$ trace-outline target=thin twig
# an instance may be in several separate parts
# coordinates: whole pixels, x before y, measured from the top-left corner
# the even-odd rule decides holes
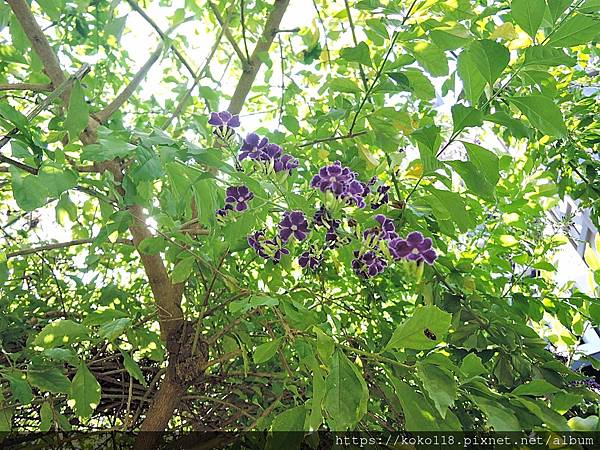
[[[394,32],[394,33],[389,47],[382,62],[381,63],[377,71],[376,75],[364,96],[354,116],[348,133],[351,134],[355,127],[359,116],[364,106],[368,100],[372,92],[379,80],[382,74],[386,64],[395,46],[395,44],[400,35],[400,31],[398,30]],[[402,27],[410,17],[417,0],[413,0],[404,17],[400,25]]]
[[[136,11],[159,35],[163,41],[166,41],[168,33],[163,32],[153,19],[139,6],[135,0],[126,0],[132,9]],[[180,61],[186,68],[192,77],[195,77],[195,72],[191,65],[187,60],[183,54],[179,51],[175,45],[171,45],[171,49]],[[184,19],[181,23],[191,20],[195,17],[191,16]]]
[[[247,59],[237,43],[237,42],[233,36],[217,7],[212,3],[214,2],[209,1],[208,4],[216,19],[219,24],[223,30],[223,32],[241,61],[244,68],[249,64],[250,58]]]
[[[7,258],[11,258],[33,254],[53,250],[66,248],[74,246],[89,244],[96,242],[96,238],[88,238],[86,239],[78,239],[70,241],[43,245],[36,247],[25,248],[15,252],[7,253],[6,256]],[[123,239],[119,238],[114,242],[117,243],[127,245],[133,245],[132,241],[128,239]]]
[[[353,133],[349,133],[345,135],[339,136],[334,136],[323,138],[308,142],[298,145],[298,148],[306,147],[320,143],[348,139],[352,139],[359,136],[369,133],[370,132],[366,130]]]
[[[245,51],[246,59],[248,61],[250,60],[250,56],[248,48],[246,32],[245,15],[245,0],[240,0],[241,14],[241,18],[242,32]]]
[[[25,90],[35,92],[48,92],[53,90],[52,84],[27,83],[12,83],[7,84],[0,84],[0,91],[8,91]]]
[[[354,24],[348,0],[344,0],[346,12],[347,12],[347,16],[350,28],[353,41],[355,47],[358,47],[358,42],[357,38]],[[368,83],[364,69],[362,64],[359,61],[359,71],[362,82],[366,91],[368,88]]]

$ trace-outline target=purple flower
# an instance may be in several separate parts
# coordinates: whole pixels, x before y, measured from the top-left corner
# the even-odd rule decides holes
[[[429,238],[424,238],[423,235],[419,232],[414,231],[409,234],[406,239],[396,238],[390,241],[388,245],[391,255],[397,260],[404,258],[409,260],[419,262],[424,261],[431,266],[437,258],[437,254],[432,248],[432,240]]]
[[[275,264],[280,262],[282,256],[289,254],[289,250],[283,247],[281,240],[277,237],[270,239],[266,239],[265,232],[261,230],[259,230],[248,236],[247,241],[250,247],[254,249],[259,256],[267,260],[271,259]]]
[[[375,215],[375,219],[380,225],[381,229],[381,233],[380,237],[385,240],[390,240],[394,239],[398,237],[398,235],[395,230],[395,225],[392,219],[388,218],[381,214]]]
[[[257,133],[249,133],[242,144],[238,158],[240,161],[247,158],[264,163],[271,166],[275,172],[279,172],[286,171],[290,172],[299,165],[298,161],[292,155],[285,154],[280,146],[269,142],[266,137],[261,138]]]
[[[322,167],[317,175],[314,176],[311,182],[311,186],[319,189],[323,192],[329,191],[337,195],[341,195],[347,191],[347,187],[354,179],[353,171],[341,165],[340,161],[336,161],[335,163],[329,166]]]
[[[246,210],[248,207],[247,203],[255,196],[246,186],[231,186],[227,188],[225,202],[232,205],[235,205],[235,210],[240,212]]]
[[[233,115],[227,111],[223,111],[218,113],[214,112],[211,112],[210,117],[208,121],[209,124],[217,127],[221,127],[236,128],[240,126],[239,115]]]
[[[384,185],[380,185],[377,189],[375,196],[371,203],[371,209],[375,210],[389,202],[389,194],[390,186]]]
[[[308,222],[303,212],[299,211],[293,211],[291,212],[285,212],[282,220],[278,225],[280,229],[279,234],[283,242],[287,242],[292,234],[299,241],[306,239],[308,232]]]
[[[340,161],[336,161],[333,165],[322,167],[311,181],[311,187],[320,189],[323,192],[329,192],[333,193],[335,197],[346,200],[349,204],[354,204],[360,208],[364,208],[365,205],[364,196],[370,192],[369,188],[366,184],[359,181],[355,173],[348,168],[341,165]]]
[[[380,273],[382,273],[387,265],[386,260],[380,256],[375,251],[371,250],[361,255],[359,251],[354,252],[355,259],[352,262],[352,266],[356,274],[361,277],[366,278],[375,276]]]
[[[246,158],[257,160],[261,158],[260,157],[264,148],[268,143],[268,139],[265,137],[261,138],[255,133],[249,133],[242,144],[238,158],[240,161]]]
[[[283,154],[280,158],[274,161],[274,168],[275,172],[287,171],[291,173],[291,171],[299,166],[299,163],[297,159],[288,154]]]
[[[266,251],[275,264],[279,263],[283,255],[288,255],[290,251],[283,246],[281,240],[277,237],[270,240],[266,240],[263,245],[266,247]]]
[[[233,206],[231,204],[227,204],[222,208],[218,209],[216,212],[217,220],[222,222],[228,214],[229,212],[233,210]]]
[[[320,265],[322,261],[322,257],[318,257],[309,251],[304,251],[300,256],[298,260],[299,265],[303,268],[307,267],[312,270],[316,270]]]

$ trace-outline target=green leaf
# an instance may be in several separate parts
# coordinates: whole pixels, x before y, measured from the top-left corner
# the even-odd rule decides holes
[[[471,378],[485,373],[487,372],[486,368],[483,366],[482,361],[475,353],[469,353],[463,360],[459,370],[468,378]]]
[[[57,368],[43,368],[29,367],[27,374],[27,379],[31,385],[37,387],[43,392],[60,393],[68,393],[71,386],[69,379]]]
[[[456,133],[466,128],[470,127],[474,127],[482,125],[483,121],[483,113],[475,108],[465,106],[461,104],[455,104],[451,109],[453,121],[453,132]]]
[[[562,65],[570,67],[574,66],[576,62],[576,59],[566,54],[564,50],[551,48],[552,47],[538,45],[530,47],[525,50],[525,59],[524,64],[525,66],[532,65],[550,67]]]
[[[442,341],[449,331],[452,315],[433,305],[416,307],[412,316],[399,325],[386,345],[386,349],[405,348],[424,350],[432,348]],[[435,335],[436,339],[432,339],[425,334],[426,329]]]
[[[45,326],[36,337],[32,343],[36,346],[45,348],[54,347],[60,347],[66,345],[70,345],[76,342],[87,339],[89,336],[89,331],[85,326],[68,319],[60,319],[62,320],[57,320]]]
[[[85,418],[90,417],[92,413],[99,404],[101,397],[101,387],[97,380],[82,360],[75,376],[72,381],[69,396],[69,403],[73,408],[76,414],[80,417]]]
[[[572,47],[577,45],[586,44],[595,39],[600,33],[600,20],[584,15],[576,14],[565,22],[561,24],[554,34],[549,39],[547,45],[555,47]]]
[[[543,133],[551,136],[560,137],[565,136],[567,131],[561,111],[550,98],[540,95],[534,95],[523,97],[509,97],[510,102],[517,106],[527,117],[533,126]]]
[[[323,370],[319,367],[318,363],[315,363],[313,369],[312,397],[311,400],[311,410],[308,422],[309,429],[318,430],[322,424],[323,420],[322,410],[323,406],[323,401],[327,392]]]
[[[445,428],[443,424],[443,420],[427,399],[412,386],[388,373],[388,376],[392,383],[394,388],[394,392],[400,402],[404,416],[404,428],[408,431],[439,431]],[[452,413],[448,412],[448,419],[452,418]]]
[[[471,192],[489,201],[494,201],[495,197],[495,188],[499,180],[499,159],[495,154],[475,144],[463,142],[469,157],[469,161],[451,161],[447,162],[461,177]]]
[[[7,403],[1,390],[0,393],[0,432],[7,432],[11,431],[12,427],[12,420],[14,411],[14,407]],[[0,442],[3,440],[0,436]]]
[[[413,54],[418,62],[431,76],[436,77],[448,75],[448,62],[445,53],[435,45],[423,40],[416,42],[413,47]]]
[[[324,404],[329,417],[328,423],[331,431],[345,431],[353,429],[356,425],[367,412],[368,390],[366,383],[357,367],[349,360],[343,352],[336,350],[331,360],[331,369],[330,373],[326,379],[327,391]]]
[[[461,195],[455,192],[428,187],[428,190],[434,195],[428,199],[429,205],[433,210],[438,220],[448,219],[455,223],[458,228],[461,232],[465,232],[476,226],[476,221],[467,208],[465,203]]]
[[[321,360],[325,363],[330,360],[335,348],[335,344],[333,340],[330,336],[326,334],[318,327],[314,327],[315,332],[317,336],[317,352]]]
[[[509,50],[504,46],[494,41],[490,40],[484,39],[472,43],[466,51],[471,55],[477,69],[490,86],[493,87],[494,83],[501,75],[503,71],[508,65],[510,58]]]
[[[70,141],[76,141],[81,133],[87,126],[89,115],[89,105],[86,103],[84,90],[78,80],[73,85],[69,99],[69,104],[65,121],[65,127],[69,134]]]
[[[111,342],[123,334],[126,329],[130,326],[131,322],[131,318],[121,318],[104,323],[99,329],[98,334],[101,338]]]
[[[113,20],[109,23],[108,23],[104,29],[105,33],[109,35],[113,35],[117,41],[120,41],[123,32],[126,24],[127,19],[127,15],[123,15],[125,16],[118,17]]]
[[[81,154],[81,159],[84,160],[100,162],[114,159],[118,157],[124,158],[132,155],[136,147],[129,143],[113,136],[103,138],[99,138],[98,144],[85,145]]]
[[[516,23],[531,36],[534,37],[542,22],[546,7],[544,0],[512,0],[511,5],[512,16]]]
[[[494,401],[481,397],[473,395],[469,396],[487,417],[487,422],[496,432],[505,431],[520,431],[521,428],[517,419],[513,413],[502,405],[501,405]]]
[[[422,73],[419,69],[413,68],[409,68],[404,71],[404,75],[406,76],[409,81],[411,91],[419,98],[425,100],[430,100],[435,97],[435,89],[432,83],[429,78]]]
[[[572,4],[572,0],[546,0],[549,12],[554,24],[558,19],[568,7]]]
[[[143,373],[137,362],[130,356],[128,352],[121,350],[121,353],[124,359],[124,366],[130,376],[131,376],[140,382],[143,386],[147,386],[147,383],[143,375]]]
[[[306,407],[302,405],[284,411],[274,418],[267,437],[266,450],[288,450],[299,449],[302,441],[304,437],[302,433],[298,433],[298,431],[303,431],[306,414]]]
[[[259,345],[255,350],[253,355],[253,359],[255,364],[260,364],[265,362],[271,359],[276,353],[284,337],[280,337],[272,341]]]
[[[1,375],[10,382],[10,388],[15,399],[17,399],[20,404],[25,405],[30,404],[33,398],[33,394],[30,386],[26,379],[26,375],[22,372],[18,370],[14,369],[12,370],[8,370]]]
[[[147,254],[157,254],[164,250],[166,246],[166,241],[164,237],[160,236],[152,236],[141,241],[138,248],[140,252]]]
[[[173,284],[181,283],[187,280],[191,274],[195,264],[196,258],[195,256],[188,256],[177,263],[174,268],[171,274],[171,280]]]
[[[336,78],[331,80],[330,80],[328,84],[330,89],[337,92],[350,93],[358,94],[362,91],[357,84],[349,79],[343,78]]]
[[[4,102],[0,102],[0,116],[9,121],[13,125],[18,128],[22,129],[27,127],[28,123],[28,118],[18,111],[9,104]]]
[[[528,383],[517,386],[512,392],[513,395],[518,395],[543,396],[549,394],[555,393],[561,391],[561,389],[555,386],[544,380],[540,379],[536,379]]]
[[[348,61],[355,62],[368,66],[372,66],[372,62],[370,56],[369,47],[365,42],[361,42],[355,47],[348,47],[340,49],[340,57]]]
[[[441,135],[439,127],[430,125],[415,131],[411,134],[411,138],[417,141],[421,161],[423,165],[423,173],[428,174],[436,170],[441,167],[441,163],[437,160],[437,153],[441,144]]]
[[[430,31],[429,34],[433,42],[442,50],[454,50],[466,47],[467,45],[472,39],[467,29],[463,26],[459,24],[455,24],[451,26],[440,27]]]
[[[46,161],[41,167],[38,176],[39,180],[47,189],[49,196],[57,199],[64,192],[77,186],[78,174],[70,169],[61,167],[61,166],[55,163]]]
[[[478,64],[469,50],[464,50],[458,55],[457,66],[457,72],[463,84],[463,91],[465,99],[469,101],[472,105],[476,105],[484,90],[485,86],[485,79],[478,68]]]
[[[31,175],[22,175],[19,169],[17,169],[12,165],[9,170],[11,174],[12,188],[15,201],[20,208],[26,211],[32,211],[45,205],[47,201],[48,192],[45,185],[43,183],[37,176]]]
[[[40,409],[40,428],[39,426],[41,432],[45,432],[49,431],[52,426],[54,421],[52,407],[48,401],[45,401],[42,405]]]
[[[432,364],[419,364],[417,373],[429,397],[434,403],[437,410],[442,418],[446,417],[449,407],[453,405],[458,395],[456,384],[452,375],[445,370]]]
[[[42,9],[44,13],[45,13],[54,21],[60,19],[60,10],[58,6],[59,3],[55,0],[36,0]]]

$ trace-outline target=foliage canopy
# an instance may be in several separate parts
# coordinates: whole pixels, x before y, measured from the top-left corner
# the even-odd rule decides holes
[[[598,394],[549,349],[562,349],[570,362],[586,325],[600,326],[600,302],[595,294],[554,282],[553,254],[568,242],[568,221],[556,221],[549,212],[567,195],[590,210],[598,226],[600,179],[598,175],[599,102],[592,88],[599,71],[597,38],[600,27],[597,1],[368,0],[336,2],[314,1],[315,20],[295,30],[280,29],[290,0],[221,1],[189,0],[178,10],[169,1],[9,0],[0,4],[0,126],[5,134],[0,158],[3,246],[0,255],[1,429],[163,429],[384,430],[566,430],[597,414]],[[123,46],[134,15],[160,38],[152,49],[146,42]],[[203,63],[191,57],[195,39],[208,55]],[[588,262],[599,284],[600,264],[591,250]],[[148,60],[139,68],[131,57],[144,50]],[[163,30],[145,9],[162,13]],[[213,114],[226,109],[240,118]],[[248,135],[255,132],[271,144]]]

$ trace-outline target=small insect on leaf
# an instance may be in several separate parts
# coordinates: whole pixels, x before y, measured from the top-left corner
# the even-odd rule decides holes
[[[425,328],[424,331],[424,335],[429,339],[433,340],[437,340],[437,338],[435,334],[430,330],[427,328]]]

